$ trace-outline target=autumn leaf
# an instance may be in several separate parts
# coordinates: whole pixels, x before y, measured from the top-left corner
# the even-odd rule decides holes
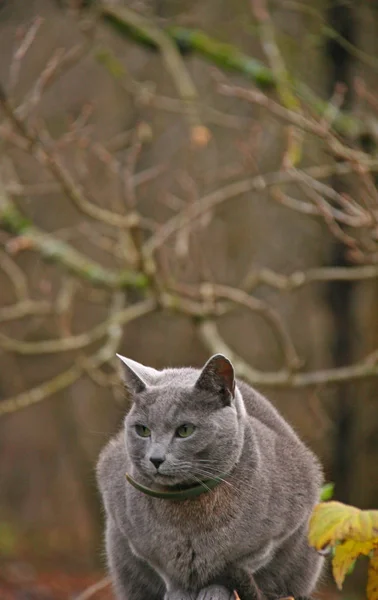
[[[350,568],[358,557],[362,555],[368,556],[373,548],[373,542],[357,542],[354,540],[348,540],[342,543],[341,543],[336,546],[332,562],[333,574],[334,578],[339,589],[341,589],[344,580]]]
[[[367,588],[367,600],[378,600],[378,511],[361,510],[355,507],[332,501],[316,505],[310,520],[308,537],[310,545],[320,551],[333,546],[333,557],[332,561],[333,575],[339,589],[341,589],[345,577],[356,560],[360,556],[370,556],[370,561]]]
[[[367,593],[367,598],[370,600],[378,600],[378,546],[374,551],[373,555],[370,560],[368,572]]]
[[[321,550],[330,545],[335,545],[336,542],[347,540],[352,540],[362,542],[378,539],[378,511],[371,511],[363,510],[338,502],[333,501],[317,504],[310,519],[309,540],[310,545],[314,546],[317,550]]]

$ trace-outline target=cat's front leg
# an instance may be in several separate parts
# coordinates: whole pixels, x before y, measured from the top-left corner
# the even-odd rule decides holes
[[[234,600],[235,596],[233,592],[231,592],[225,587],[221,585],[211,585],[202,589],[197,596],[196,600]]]
[[[162,580],[156,572],[145,562],[137,557],[133,553],[127,540],[113,523],[108,518],[106,534],[106,542],[108,558],[108,562],[112,580],[113,589],[117,600],[164,600],[165,586]],[[188,597],[184,600],[191,600]]]
[[[218,587],[228,590],[229,598],[235,598],[234,590],[242,600],[268,600],[264,595],[258,586],[252,573],[246,568],[239,565],[231,564],[228,568],[221,576],[217,578],[217,587]],[[223,600],[223,596],[221,596],[221,600]]]
[[[198,594],[193,592],[186,592],[181,590],[177,590],[166,592],[164,600],[234,600],[234,594],[227,590],[224,586],[218,585],[211,585],[202,589]]]

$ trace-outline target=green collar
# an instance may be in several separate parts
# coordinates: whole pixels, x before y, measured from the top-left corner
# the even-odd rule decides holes
[[[144,486],[136,481],[126,472],[126,478],[128,482],[141,492],[152,497],[171,500],[182,500],[191,499],[208,492],[215,488],[217,485],[223,481],[223,475],[202,481],[199,483],[193,486],[179,490],[161,491],[154,490]]]

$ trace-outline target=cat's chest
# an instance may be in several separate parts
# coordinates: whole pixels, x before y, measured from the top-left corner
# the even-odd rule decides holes
[[[151,499],[145,501],[139,498],[132,508],[132,518],[129,525],[128,536],[131,548],[136,555],[145,560],[159,573],[167,585],[171,582],[178,582],[185,588],[196,587],[206,583],[230,561],[230,556],[243,551],[243,543],[236,531],[240,532],[240,514],[233,498],[226,498],[224,489],[222,494],[216,492],[185,503]]]
[[[179,527],[171,522],[166,522],[162,519],[151,528],[146,527],[143,531],[131,531],[130,540],[131,548],[136,555],[145,560],[159,573],[169,589],[170,582],[178,582],[186,589],[203,584],[219,569],[225,564],[226,548],[230,549],[225,536],[220,532],[208,529],[202,530],[198,527],[189,528],[184,525]]]
[[[210,499],[177,504],[163,500],[152,505],[153,500],[146,505],[142,501],[133,511],[133,517],[128,534],[130,545],[134,553],[151,564],[162,577],[167,585],[169,581],[177,581],[189,588],[205,582],[226,564],[233,544],[232,523],[238,519],[238,513],[227,505],[219,506],[214,496]]]

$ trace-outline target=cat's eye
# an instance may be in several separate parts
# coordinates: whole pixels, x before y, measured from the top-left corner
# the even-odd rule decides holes
[[[182,438],[186,438],[192,435],[194,432],[196,428],[194,425],[190,424],[184,424],[177,428],[176,432],[176,436]]]
[[[151,436],[151,432],[149,428],[143,425],[137,424],[135,427],[135,429],[137,433],[140,437],[147,438]]]

